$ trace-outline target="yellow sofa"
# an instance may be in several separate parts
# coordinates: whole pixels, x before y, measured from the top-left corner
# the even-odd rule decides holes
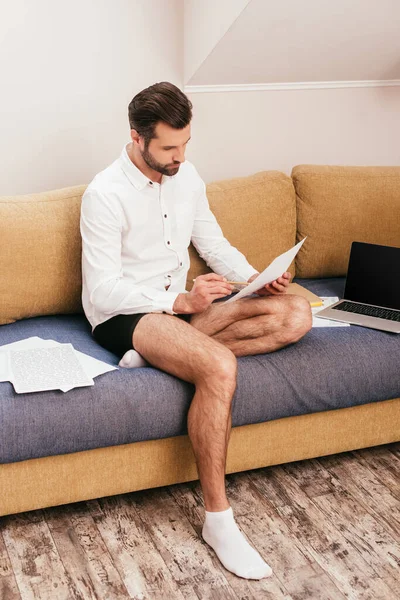
[[[293,168],[291,177],[277,171],[264,171],[251,176],[208,184],[207,189],[210,205],[229,241],[245,253],[250,263],[261,270],[276,256],[307,235],[307,240],[290,269],[292,274],[302,278],[335,277],[345,276],[351,242],[355,240],[400,246],[400,167],[352,167],[300,165]],[[38,194],[0,198],[0,345],[2,326],[40,315],[81,313],[81,243],[79,229],[80,201],[86,186],[77,186]],[[185,435],[0,464],[0,515],[8,514],[193,480],[199,478],[189,437]],[[226,473],[230,473],[393,442],[400,440],[400,397],[388,399],[383,397],[381,401],[340,409],[306,414],[233,428],[229,444]],[[188,287],[195,276],[209,270],[191,246],[191,267],[188,277]]]

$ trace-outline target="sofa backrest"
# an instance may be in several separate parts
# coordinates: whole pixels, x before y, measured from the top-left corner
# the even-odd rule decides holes
[[[62,314],[82,312],[81,295],[81,239],[79,226],[81,199],[86,186],[83,185],[46,192],[27,195],[0,197],[0,324],[7,324],[23,318],[51,314]]]
[[[370,167],[298,165],[292,169],[292,177],[296,192],[297,220],[297,241],[309,236],[296,257],[296,276],[310,278],[344,276],[347,272],[351,243],[357,241],[393,246],[400,246],[400,167]]]
[[[296,258],[296,272],[293,263],[289,271],[299,277],[325,277],[346,275],[351,241],[361,241],[395,246],[400,246],[400,167],[343,167],[301,165],[294,167],[291,178],[278,171],[263,171],[247,177],[235,178],[207,185],[207,194],[211,208],[219,223],[226,238],[243,253],[254,267],[261,271],[279,254],[293,246],[296,241],[296,215],[297,219],[297,241],[308,236]],[[87,186],[82,185],[36,194],[0,198],[0,325],[39,315],[77,313],[82,312],[81,295],[81,240],[79,227],[81,198]],[[191,245],[190,250],[191,262],[186,288],[191,290],[193,278],[210,270]]]
[[[261,272],[278,255],[294,245],[296,236],[295,192],[291,178],[279,171],[263,171],[250,176],[230,179],[212,183],[207,185],[207,195],[210,207],[222,229],[224,235],[230,243],[243,253],[251,265]],[[186,289],[190,290],[193,285],[193,278],[210,271],[206,264],[198,255],[194,247],[190,244],[191,267],[188,274]],[[295,272],[294,261],[289,269],[294,277]]]
[[[83,185],[35,194],[11,197],[0,197],[0,325],[39,315],[77,313],[82,312],[81,293],[82,278],[81,265],[80,209],[82,196],[87,186]],[[272,171],[258,173],[251,176],[213,183],[206,186],[211,208],[217,217],[226,238],[246,255],[252,265],[261,270],[278,254],[294,245],[296,228],[295,209],[295,193],[291,179],[283,173]],[[191,267],[187,280],[187,290],[191,289],[195,277],[210,270],[191,246]]]

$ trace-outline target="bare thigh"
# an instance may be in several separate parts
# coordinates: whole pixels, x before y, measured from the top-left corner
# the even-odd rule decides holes
[[[134,348],[152,365],[186,381],[197,384],[199,380],[216,375],[220,376],[225,372],[229,378],[236,367],[236,359],[233,353],[221,343],[195,328],[190,324],[171,315],[156,313],[149,313],[140,319],[134,331],[132,340]]]

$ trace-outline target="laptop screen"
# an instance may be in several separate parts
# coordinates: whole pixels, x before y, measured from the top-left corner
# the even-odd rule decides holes
[[[389,308],[400,309],[400,248],[357,242],[353,242],[350,255],[344,299]]]

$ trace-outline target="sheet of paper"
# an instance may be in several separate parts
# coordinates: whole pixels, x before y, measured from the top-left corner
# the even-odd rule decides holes
[[[239,299],[252,294],[267,284],[270,283],[280,277],[288,268],[299,250],[306,239],[306,236],[304,239],[292,248],[274,259],[269,266],[248,285],[243,288],[239,293],[226,301],[226,303],[233,302]]]
[[[0,352],[0,382],[10,381],[9,373],[8,356],[7,352]]]
[[[59,342],[52,340],[45,340],[36,336],[17,341],[6,345],[0,346],[0,381],[10,381],[10,374],[5,355],[6,355],[6,350],[13,349],[35,348],[55,346],[59,345]],[[117,367],[104,362],[75,349],[75,351],[80,363],[88,375],[92,378],[113,370],[117,370]],[[70,387],[62,387],[61,390],[65,392],[74,388]]]
[[[312,308],[313,320],[312,327],[347,327],[351,324],[332,320],[318,318],[318,312],[339,301],[339,297],[320,297],[323,302],[323,306],[317,307]]]
[[[72,344],[67,343],[42,348],[12,349],[8,351],[11,381],[17,393],[29,393],[60,389],[64,386],[71,387],[81,387],[94,385],[93,379],[87,375],[79,361]]]

